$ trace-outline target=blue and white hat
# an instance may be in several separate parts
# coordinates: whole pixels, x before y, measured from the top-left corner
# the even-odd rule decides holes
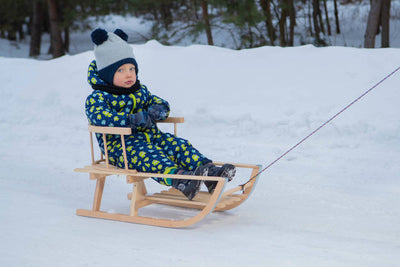
[[[132,47],[127,43],[128,37],[126,33],[119,29],[118,29],[113,32],[108,32],[103,29],[98,28],[91,33],[91,37],[94,44],[95,44],[94,51],[98,73],[101,79],[111,85],[113,84],[113,78],[115,73],[118,69],[121,66],[128,63],[131,63],[135,66],[136,76],[138,72],[138,66],[134,56]]]

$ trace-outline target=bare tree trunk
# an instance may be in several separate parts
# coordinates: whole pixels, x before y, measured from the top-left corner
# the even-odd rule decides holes
[[[208,9],[208,4],[207,0],[202,0],[201,3],[203,15],[203,19],[204,19],[206,33],[207,37],[208,45],[214,45],[213,42],[212,34],[211,29],[209,18]]]
[[[280,46],[284,47],[287,45],[286,38],[286,19],[287,15],[286,8],[286,3],[284,3],[281,7],[281,12],[279,20],[279,30],[280,34],[279,38],[280,42]]]
[[[313,22],[313,15],[311,13],[311,6],[310,4],[311,0],[307,0],[308,12],[307,16],[308,16],[309,27],[309,31],[311,36],[314,36],[313,29],[312,24],[313,26],[312,20]]]
[[[32,19],[31,32],[30,49],[29,56],[31,57],[35,57],[40,55],[41,44],[42,26],[42,5],[40,1],[36,0],[37,1],[33,1],[33,12]]]
[[[314,28],[314,32],[315,36],[319,41],[320,36],[319,35],[321,31],[320,27],[319,18],[320,11],[319,4],[319,0],[312,0],[313,6],[313,13],[312,13]]]
[[[59,57],[64,55],[63,43],[62,40],[61,33],[59,25],[58,13],[57,9],[56,0],[47,0],[49,12],[50,25],[51,39],[52,51],[53,57]]]
[[[324,2],[324,8],[326,19],[327,28],[327,32],[328,36],[331,36],[331,29],[330,24],[328,11],[327,6],[326,0],[322,1]]]
[[[339,34],[340,34],[341,31],[340,30],[339,18],[338,13],[337,4],[337,0],[334,0],[334,11],[335,17],[336,29],[336,33]]]
[[[381,9],[381,24],[382,28],[381,37],[381,46],[382,48],[391,46],[390,45],[390,41],[389,43],[390,37],[389,33],[390,27],[390,12],[391,0],[383,0],[382,6]]]
[[[293,0],[287,0],[288,2],[288,13],[290,22],[289,31],[288,46],[293,46],[294,44],[294,28],[296,24],[296,15],[295,11],[294,2]]]
[[[325,30],[323,21],[322,14],[319,1],[320,0],[316,1],[318,7],[317,9],[318,15],[318,19],[320,24],[320,28],[321,32],[325,34]]]
[[[271,46],[272,44],[273,46],[276,38],[275,30],[272,22],[271,5],[271,0],[260,0],[260,5],[262,8],[265,18],[265,23],[267,30]]]
[[[318,20],[319,4],[318,0],[312,0],[313,6],[313,10],[312,15],[313,19],[314,29],[315,35],[319,37],[320,29],[319,25],[320,25]]]
[[[375,37],[378,30],[380,13],[381,13],[382,0],[371,0],[371,6],[368,18],[367,27],[364,39],[364,47],[367,48],[374,48],[375,46]]]
[[[256,1],[252,0],[244,0],[245,4],[244,9],[245,7],[246,14],[244,18],[245,20],[245,24],[247,27],[247,33],[245,33],[245,39],[247,39],[248,45],[249,48],[254,47],[255,41],[255,36],[252,30],[252,27],[255,25],[254,16],[252,12],[252,7],[255,3],[254,2]]]

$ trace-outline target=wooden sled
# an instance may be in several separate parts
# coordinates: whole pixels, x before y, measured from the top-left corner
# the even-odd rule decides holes
[[[131,129],[119,127],[102,127],[89,125],[92,164],[83,168],[78,168],[74,170],[77,172],[84,172],[89,173],[90,180],[96,180],[96,185],[92,209],[79,209],[76,211],[77,215],[135,223],[166,227],[186,227],[195,224],[201,220],[212,211],[225,211],[237,207],[245,201],[255,186],[260,166],[256,165],[230,163],[239,168],[251,169],[251,179],[246,183],[223,192],[226,181],[224,177],[176,175],[138,172],[132,169],[127,169],[127,160],[124,135],[131,135]],[[125,214],[109,213],[100,210],[102,198],[106,177],[113,175],[121,175],[126,176],[126,180],[128,184],[133,184],[133,191],[127,195],[130,202],[130,214]],[[156,193],[148,194],[144,181],[152,177],[158,177],[176,179],[187,179],[202,180],[217,181],[217,186],[212,194],[202,191],[191,201],[186,198],[181,192],[173,188]],[[100,133],[103,135],[104,145],[106,146],[106,134],[115,134],[120,135],[123,147],[123,155],[126,168],[124,169],[118,168],[109,164],[107,148],[105,147],[105,157],[100,153],[100,160],[95,160],[93,145],[93,138],[92,133]],[[162,204],[201,210],[196,215],[190,218],[177,220],[140,216],[139,209],[153,204]],[[184,123],[184,118],[173,117],[157,123],[174,123],[174,134],[177,135],[177,123]],[[214,162],[215,165],[223,165],[224,163],[218,162]]]

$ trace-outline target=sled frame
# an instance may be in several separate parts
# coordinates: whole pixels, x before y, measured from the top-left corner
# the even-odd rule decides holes
[[[225,211],[237,207],[245,201],[253,190],[258,179],[259,165],[232,163],[237,168],[244,168],[251,169],[251,179],[246,183],[223,192],[226,179],[221,177],[205,176],[187,175],[177,175],[140,172],[133,169],[128,169],[126,149],[124,136],[132,133],[131,128],[117,127],[104,127],[89,125],[92,164],[81,168],[77,168],[73,171],[80,172],[89,173],[89,178],[96,181],[96,185],[93,200],[92,209],[77,209],[76,214],[82,216],[99,218],[119,221],[143,224],[156,226],[177,228],[190,226],[198,222],[208,215],[211,211]],[[119,175],[126,176],[126,182],[133,185],[132,191],[127,196],[130,201],[130,213],[126,214],[112,213],[101,211],[101,204],[106,178],[113,175]],[[169,190],[164,190],[158,193],[148,194],[145,181],[153,177],[176,179],[183,179],[217,181],[217,185],[213,193],[202,191],[193,199],[189,200],[178,190],[171,187]],[[139,209],[153,204],[161,204],[200,210],[197,214],[189,218],[178,220],[140,216]],[[106,138],[106,134],[113,134],[120,135],[123,149],[123,154],[125,165],[124,169],[113,166],[109,163]],[[94,154],[93,133],[101,133],[103,139],[105,155],[100,152],[100,159],[96,160]],[[174,123],[174,134],[177,135],[177,124],[185,122],[183,117],[171,117],[157,123]],[[223,165],[223,162],[212,162],[216,165]]]

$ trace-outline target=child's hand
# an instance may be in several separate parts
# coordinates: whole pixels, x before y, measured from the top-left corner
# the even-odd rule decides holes
[[[150,106],[148,109],[148,113],[151,118],[156,121],[163,120],[167,118],[168,116],[168,112],[167,108],[163,105],[159,104],[157,104]]]
[[[131,128],[138,128],[138,127],[142,128],[146,128],[148,129],[152,127],[155,123],[146,111],[142,111],[134,114],[129,114],[129,123]]]

